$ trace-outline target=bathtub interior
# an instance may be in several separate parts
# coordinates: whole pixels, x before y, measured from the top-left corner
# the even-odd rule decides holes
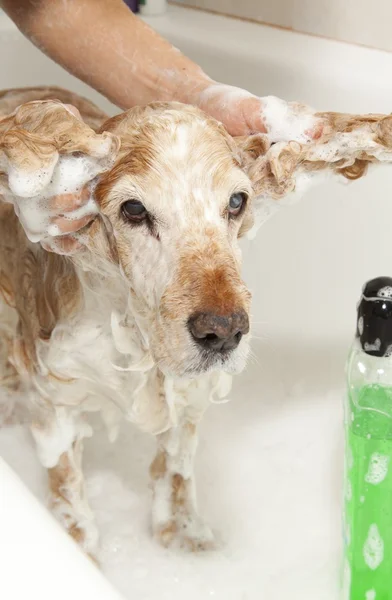
[[[221,546],[216,553],[201,555],[174,554],[158,547],[151,539],[149,528],[150,492],[148,488],[148,468],[154,449],[153,440],[124,423],[119,440],[111,446],[98,423],[95,437],[87,443],[85,461],[89,495],[101,532],[101,565],[108,578],[127,598],[250,600],[264,598],[271,600],[334,600],[338,599],[340,550],[340,515],[342,468],[342,400],[344,392],[344,361],[354,330],[356,302],[365,279],[390,272],[389,223],[392,170],[378,168],[362,181],[346,186],[332,183],[307,195],[299,205],[282,211],[264,225],[255,241],[244,243],[244,275],[253,293],[253,356],[245,373],[236,379],[230,404],[212,406],[202,424],[196,468],[200,511],[216,532]],[[167,16],[150,20],[153,25],[215,77],[262,95],[271,94],[307,102],[317,108],[355,112],[390,112],[392,89],[384,74],[391,71],[392,55],[175,8]],[[88,96],[113,113],[115,108],[31,47],[4,19],[0,19],[0,60],[1,88],[54,83]],[[37,461],[29,434],[22,426],[0,430],[0,453],[38,498],[45,499],[45,474]]]

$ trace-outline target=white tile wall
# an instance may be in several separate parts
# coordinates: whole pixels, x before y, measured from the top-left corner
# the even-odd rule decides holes
[[[392,51],[392,0],[387,0],[176,0],[179,4],[198,7],[230,15],[248,18],[305,32]]]

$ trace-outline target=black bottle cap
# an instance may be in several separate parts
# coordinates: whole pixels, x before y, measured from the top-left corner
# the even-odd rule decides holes
[[[366,283],[363,289],[362,294],[357,311],[358,316],[357,323],[357,330],[356,335],[360,342],[362,348],[367,354],[380,357],[392,355],[392,277],[379,277]]]

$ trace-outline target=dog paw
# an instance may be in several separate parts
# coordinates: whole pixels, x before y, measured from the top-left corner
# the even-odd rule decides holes
[[[97,563],[96,553],[98,546],[99,534],[95,522],[91,521],[83,522],[77,522],[79,523],[72,522],[67,526],[65,527],[67,532],[72,538],[93,561]]]
[[[99,535],[97,526],[93,518],[78,514],[67,502],[57,501],[49,503],[53,515],[75,542],[80,546],[83,551],[95,561],[96,552],[98,548]]]
[[[178,550],[178,549],[193,552],[199,552],[212,551],[218,548],[215,541],[214,536],[210,528],[206,525],[198,518],[176,518],[155,528],[155,536],[161,545],[167,548]]]

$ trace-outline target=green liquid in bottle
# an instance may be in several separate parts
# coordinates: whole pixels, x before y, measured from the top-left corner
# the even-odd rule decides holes
[[[349,409],[346,419],[346,479],[345,502],[345,541],[346,577],[349,573],[349,583],[345,583],[348,594],[346,600],[392,600],[392,387],[375,384],[368,384],[357,390],[350,388]]]

